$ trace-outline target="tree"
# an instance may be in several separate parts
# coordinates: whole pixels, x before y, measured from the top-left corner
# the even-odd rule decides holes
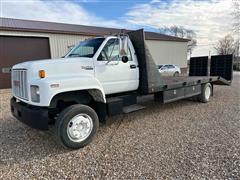
[[[187,48],[187,50],[190,54],[191,55],[193,50],[196,46],[197,45],[196,34],[193,30],[187,29],[182,26],[178,26],[174,25],[173,26],[161,28],[160,31],[160,33],[164,33],[163,34],[175,36],[175,37],[186,38],[190,40],[188,43]]]
[[[218,54],[220,55],[224,55],[231,54],[235,55],[235,54],[237,50],[237,42],[235,42],[233,37],[230,35],[226,35],[226,36],[219,40],[215,46],[216,47],[214,47]]]
[[[240,50],[240,1],[236,0],[233,0],[233,5],[232,3],[233,7],[232,13],[233,21],[233,31],[237,36],[238,40],[237,38],[237,47],[236,56],[240,56],[239,52]]]
[[[233,1],[233,5],[232,3],[233,7],[232,13],[233,21],[233,28],[234,32],[238,33],[239,35],[240,31],[240,1],[234,0]]]

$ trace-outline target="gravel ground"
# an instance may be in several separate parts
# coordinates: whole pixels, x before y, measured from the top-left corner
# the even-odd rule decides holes
[[[47,132],[43,132],[32,129],[22,124],[10,115],[9,108],[10,93],[7,91],[0,91],[1,104],[0,121],[0,179],[47,179],[52,178],[57,179],[104,179],[199,179],[240,179],[240,75],[239,73],[234,76],[234,82],[231,87],[225,86],[215,86],[214,95],[209,103],[205,104],[186,100],[168,104],[166,105],[156,104],[152,102],[145,102],[146,109],[126,115],[121,115],[111,118],[115,122],[109,126],[101,125],[98,133],[93,142],[85,148],[75,151],[71,151],[64,149],[57,144],[53,136],[53,129]]]

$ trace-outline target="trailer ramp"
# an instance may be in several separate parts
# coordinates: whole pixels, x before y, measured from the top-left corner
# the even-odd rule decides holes
[[[213,84],[220,85],[231,85],[231,84],[233,77],[233,56],[231,55],[217,55],[215,56],[211,56],[211,58],[206,57],[208,56],[200,57],[193,57],[190,59],[189,76],[198,76],[205,77],[203,76],[214,77],[218,77],[217,80],[214,81]]]

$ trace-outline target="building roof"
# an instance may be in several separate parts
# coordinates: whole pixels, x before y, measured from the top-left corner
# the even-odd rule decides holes
[[[121,29],[111,28],[99,27],[91,26],[79,25],[69,24],[50,22],[39,21],[27,20],[18,19],[6,18],[0,18],[0,30],[10,30],[17,31],[38,32],[51,33],[68,34],[91,35],[96,36],[100,36],[109,34],[118,33],[122,30]],[[168,41],[187,42],[190,40],[176,37],[153,32],[145,32],[145,36],[147,40],[155,40]],[[127,32],[131,30],[123,30]]]

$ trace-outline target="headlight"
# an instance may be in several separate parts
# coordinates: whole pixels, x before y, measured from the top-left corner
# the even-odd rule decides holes
[[[31,85],[31,100],[34,102],[40,102],[40,97],[39,86],[33,85]]]

